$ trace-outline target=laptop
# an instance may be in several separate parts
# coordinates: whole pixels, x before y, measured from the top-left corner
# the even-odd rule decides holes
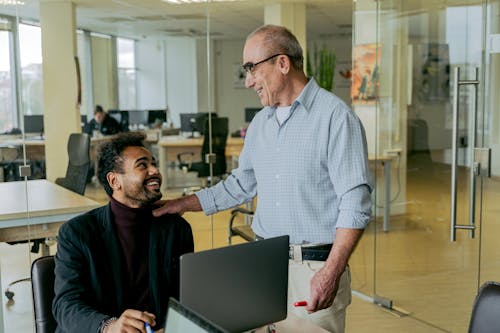
[[[229,332],[219,327],[200,315],[180,303],[174,299],[170,297],[166,317],[165,332],[172,333],[229,333]]]
[[[281,236],[268,239],[183,255],[180,259],[180,302],[229,332],[241,332],[253,329],[285,319],[287,315],[288,263],[289,236]]]

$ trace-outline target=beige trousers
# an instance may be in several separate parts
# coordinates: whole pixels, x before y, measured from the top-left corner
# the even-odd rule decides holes
[[[298,317],[307,319],[319,326],[330,332],[339,333],[343,333],[345,329],[346,308],[351,302],[351,280],[348,266],[341,277],[338,290],[334,302],[331,307],[318,311],[314,313],[308,314],[304,307],[294,307],[293,304],[298,301],[309,301],[310,297],[310,282],[314,274],[323,267],[324,262],[318,261],[305,261],[297,262],[290,259],[289,264],[288,310],[288,314],[292,313]]]

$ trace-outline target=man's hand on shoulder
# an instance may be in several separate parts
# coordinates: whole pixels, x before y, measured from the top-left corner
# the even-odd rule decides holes
[[[171,200],[161,200],[154,204],[160,207],[153,210],[153,215],[157,217],[166,214],[177,214],[181,215],[188,211],[198,211],[202,210],[201,204],[195,194],[183,197]]]
[[[103,333],[119,333],[133,331],[138,331],[142,333],[146,333],[145,323],[147,322],[152,326],[156,326],[155,318],[154,314],[145,311],[141,311],[132,309],[126,309],[122,314],[117,320],[113,322],[103,330]]]

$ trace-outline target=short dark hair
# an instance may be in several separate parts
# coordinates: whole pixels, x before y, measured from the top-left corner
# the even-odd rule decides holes
[[[102,143],[99,148],[98,159],[98,179],[103,186],[107,194],[111,196],[113,191],[107,180],[107,174],[112,171],[120,173],[123,173],[123,163],[122,152],[128,147],[145,147],[144,142],[146,136],[144,133],[134,132],[124,132],[116,135],[112,140]]]
[[[280,53],[288,55],[290,59],[293,68],[297,70],[303,70],[303,51],[301,46],[297,39],[290,30],[282,26],[268,24],[260,27],[247,36],[247,40],[252,37],[258,35],[263,35],[263,42],[269,53],[269,56]]]
[[[96,105],[95,107],[94,114],[104,112],[104,110],[102,106],[100,105]]]

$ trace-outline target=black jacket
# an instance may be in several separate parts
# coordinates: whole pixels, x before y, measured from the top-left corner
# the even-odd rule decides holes
[[[58,325],[56,332],[60,333],[97,332],[99,326],[103,320],[113,316],[119,317],[124,310],[121,300],[126,290],[122,288],[121,268],[124,261],[111,219],[111,212],[109,204],[72,219],[60,227],[58,238],[58,248],[55,258],[55,297],[53,303],[53,312]],[[157,324],[156,329],[163,327],[169,297],[179,298],[179,257],[183,254],[194,250],[192,231],[190,226],[180,215],[166,215],[155,219],[151,225],[149,251],[150,297],[152,301]]]

